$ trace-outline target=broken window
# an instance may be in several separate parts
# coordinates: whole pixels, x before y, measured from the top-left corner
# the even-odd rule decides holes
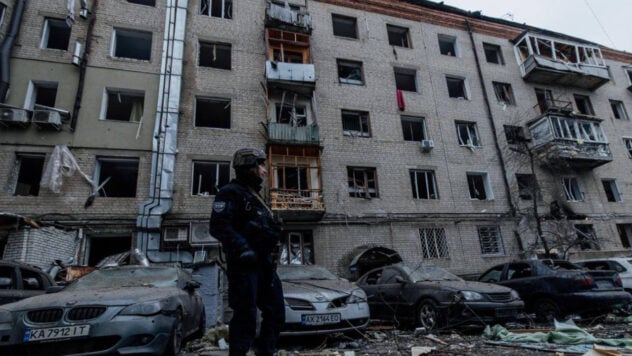
[[[152,37],[152,33],[144,31],[114,28],[112,51],[111,56],[118,58],[127,58],[141,60],[150,60],[151,56]]]
[[[507,83],[492,82],[496,98],[499,102],[508,105],[514,105],[516,104],[514,96],[511,85]]]
[[[610,105],[614,115],[615,119],[626,120],[628,120],[628,115],[623,102],[622,101],[614,100],[610,100]]]
[[[347,167],[349,196],[356,198],[364,198],[369,199],[378,197],[378,191],[376,169],[372,167]]]
[[[353,17],[343,16],[345,15],[332,14],[333,34],[336,36],[358,39],[357,26],[357,19]]]
[[[499,226],[495,225],[496,226],[478,226],[478,233],[481,250],[482,255],[504,255],[504,248]]]
[[[467,178],[468,186],[470,194],[470,199],[479,200],[492,200],[493,198],[489,182],[487,173],[477,173],[467,172]]]
[[[536,182],[534,174],[516,174],[516,178],[517,182],[519,198],[523,200],[531,200],[535,197]]]
[[[577,141],[581,140],[589,142],[603,143],[607,143],[604,133],[599,122],[587,120],[580,120],[569,118],[554,116],[550,116],[550,122],[553,128],[554,134],[555,137]]]
[[[401,121],[403,132],[403,137],[405,141],[420,141],[428,138],[427,137],[425,123],[425,118],[421,117],[405,116],[401,116]]]
[[[210,67],[231,70],[231,44],[216,42],[205,42],[199,41],[199,66],[204,67]]]
[[[580,245],[581,250],[586,250],[596,248],[598,249],[597,237],[592,224],[576,224],[574,226],[577,237],[577,239],[581,242]]]
[[[103,119],[108,120],[136,122],[140,122],[144,112],[144,92],[136,91],[112,89],[106,89],[105,101],[104,105],[106,108]]]
[[[540,109],[540,113],[545,114],[548,110],[548,109],[556,106],[553,97],[552,91],[548,89],[544,89],[536,88],[535,91],[538,104]]]
[[[439,34],[438,37],[440,52],[442,55],[453,56],[457,56],[457,52],[456,37],[442,34]]]
[[[232,19],[232,0],[201,0],[200,5],[201,3],[200,14],[209,16],[228,19]]]
[[[402,47],[409,48],[411,47],[410,42],[409,30],[408,28],[391,25],[387,25],[387,31],[389,43],[390,45]]]
[[[127,2],[137,4],[149,6],[155,6],[155,0],[127,0]]]
[[[230,162],[195,161],[193,161],[193,167],[192,188],[191,195],[201,195],[205,196],[210,195],[216,195],[219,189],[229,182],[230,178]]]
[[[622,199],[615,179],[602,179],[602,184],[608,201],[611,202],[620,202]]]
[[[563,177],[562,182],[563,188],[567,201],[574,202],[578,202],[584,200],[583,194],[580,189],[579,180],[575,177]]]
[[[339,83],[362,85],[364,84],[362,66],[362,62],[351,61],[338,59],[337,62]]]
[[[422,254],[423,258],[429,259],[430,258],[449,258],[449,252],[444,228],[420,228],[419,230]]]
[[[71,33],[71,28],[67,25],[65,20],[50,18],[45,18],[44,27],[40,47],[43,48],[63,50],[67,50]]]
[[[398,68],[394,68],[394,71],[396,88],[400,90],[406,91],[417,92],[416,77],[416,72],[414,69]]]
[[[6,290],[17,289],[16,277],[15,268],[12,266],[0,266],[0,290]]]
[[[489,63],[499,64],[503,65],[504,64],[504,60],[502,54],[501,47],[497,45],[487,43],[483,43],[483,49],[485,54],[486,60]]]
[[[575,94],[574,97],[577,109],[582,115],[592,116],[596,116],[594,111],[589,97],[584,95],[579,95]]]
[[[280,103],[275,103],[276,115],[276,122],[279,123],[288,124],[294,126],[307,126],[306,106],[295,106],[288,104],[284,104],[282,108]]]
[[[464,78],[460,78],[456,77],[446,76],[446,80],[449,94],[449,97],[456,98],[464,99],[468,99],[468,95]]]
[[[22,279],[23,289],[26,290],[44,290],[46,287],[42,278],[41,274],[34,271],[29,270],[20,268],[20,274]]]
[[[628,152],[630,158],[632,158],[632,138],[623,138],[623,141],[626,148]]]
[[[132,247],[132,240],[131,236],[99,236],[98,237],[92,236],[88,237],[87,256],[87,264],[90,266],[94,266],[103,260],[105,258],[117,254],[130,251]]]
[[[274,61],[279,62],[305,64],[310,63],[310,58],[309,54],[310,48],[310,36],[303,33],[284,31],[277,29],[269,28],[265,30],[268,42],[268,59]]]
[[[476,123],[468,122],[456,122],[456,128],[458,140],[460,146],[476,147],[480,147],[480,143],[478,137]]]
[[[42,175],[44,165],[45,155],[43,154],[21,153],[17,153],[15,159],[13,173],[10,182],[11,193],[15,196],[38,196],[40,187],[40,182]]]
[[[314,264],[314,255],[313,251],[314,247],[313,242],[313,237],[311,231],[291,231],[287,232],[284,232],[281,243],[280,252],[280,264],[285,264],[308,265]]]
[[[229,129],[231,125],[231,103],[230,99],[214,98],[206,98],[198,97],[196,99],[195,114],[195,127],[203,127],[222,128]]]
[[[616,224],[622,246],[625,248],[631,248],[632,246],[632,224]]]
[[[279,165],[275,170],[276,185],[275,187],[292,193],[301,195],[301,192],[309,190],[309,167],[297,165],[298,166],[283,166]]]
[[[438,192],[436,184],[435,176],[435,172],[431,170],[410,170],[409,174],[410,174],[413,198],[418,199],[439,199]]]
[[[351,136],[370,137],[371,135],[369,123],[369,116],[368,112],[346,110],[342,110],[343,135],[347,136]]]
[[[139,160],[136,158],[115,158],[97,157],[97,162],[95,172],[96,181],[99,188],[99,196],[104,197],[135,197],[137,184]]]
[[[55,108],[56,97],[58,89],[58,83],[54,82],[50,82],[30,81],[25,102],[25,107],[31,110],[46,107]]]
[[[505,125],[503,126],[506,139],[508,144],[517,144],[527,142],[525,135],[524,130],[521,126]]]

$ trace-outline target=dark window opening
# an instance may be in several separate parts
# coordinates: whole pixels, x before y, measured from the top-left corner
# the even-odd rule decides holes
[[[132,158],[128,159],[120,158],[98,158],[98,186],[104,185],[99,191],[99,196],[104,197],[135,197],[136,193],[138,173],[139,160]]]
[[[279,166],[276,171],[278,186],[280,189],[300,191],[309,189],[308,180],[308,167],[301,167]]]
[[[137,122],[141,120],[144,110],[144,94],[140,93],[126,93],[112,90],[108,90],[107,95],[107,107],[105,119],[108,120]]]
[[[610,100],[610,105],[615,119],[626,120],[628,120],[628,115],[623,102],[622,101],[614,100]]]
[[[280,103],[277,103],[275,107],[276,107],[277,119],[276,117],[278,123],[289,124],[293,126],[307,126],[306,107],[302,106],[293,106],[288,104],[284,104],[282,108]]]
[[[228,183],[230,179],[230,162],[215,162],[193,161],[193,168],[192,195],[216,195],[219,189]]]
[[[151,32],[133,30],[115,29],[114,48],[113,56],[119,58],[128,58],[142,60],[150,60],[151,56],[152,36]]]
[[[439,35],[438,38],[440,53],[443,55],[451,56],[455,56],[457,55],[456,50],[456,37],[452,36],[443,35]]]
[[[391,25],[387,25],[387,29],[389,44],[394,46],[398,46],[408,48],[412,47],[410,45],[409,30],[408,28]]]
[[[196,98],[195,127],[203,127],[222,128],[229,129],[231,121],[231,104],[230,100],[224,99],[202,98]]]
[[[496,98],[498,101],[507,105],[515,105],[515,100],[511,85],[506,83],[492,82]]]
[[[608,201],[611,202],[617,202],[621,201],[621,196],[619,191],[615,180],[613,179],[603,179],[602,182],[603,187]]]
[[[349,136],[355,136],[370,137],[371,135],[369,124],[369,117],[368,112],[342,110],[343,134]]]
[[[516,174],[516,179],[517,181],[519,198],[523,200],[532,200],[535,195],[536,182],[534,174]]]
[[[364,84],[363,77],[362,66],[362,62],[349,61],[345,60],[337,60],[338,68],[338,75],[340,83],[361,85]]]
[[[155,6],[155,0],[127,0],[127,2],[142,5],[151,6]]]
[[[617,229],[621,243],[624,248],[631,248],[632,246],[632,224],[617,224]]]
[[[310,265],[315,263],[314,258],[314,252],[313,237],[311,231],[289,231],[283,233],[283,236],[281,240],[280,253],[280,264],[287,264]]]
[[[57,90],[57,84],[46,85],[48,84],[34,84],[34,94],[35,96],[34,103],[37,107],[37,105],[49,107],[55,107],[56,98]]]
[[[481,146],[479,141],[478,135],[475,123],[465,122],[456,122],[457,137],[460,146],[477,147]]]
[[[427,138],[425,126],[425,119],[422,117],[402,116],[401,121],[403,132],[403,136],[405,141],[419,141],[423,140]]]
[[[543,115],[549,108],[556,106],[553,96],[552,91],[548,89],[544,89],[536,88],[535,91],[538,104],[540,111]]]
[[[528,141],[525,135],[523,127],[519,126],[508,125],[504,125],[504,131],[506,139],[508,144],[518,144],[523,143]]]
[[[484,200],[488,200],[488,195],[486,185],[486,175],[482,174],[474,174],[468,173],[467,176],[468,185],[471,199]]]
[[[201,0],[201,4],[200,13],[208,16],[221,18],[232,19],[232,0]]]
[[[595,249],[599,249],[599,246],[597,242],[597,238],[592,224],[578,224],[574,225],[576,234],[577,234],[577,238],[579,242],[580,249],[583,250]]]
[[[400,90],[406,91],[417,92],[416,79],[416,71],[411,69],[395,68],[394,69],[396,88]]]
[[[574,95],[575,102],[577,107],[577,109],[581,114],[590,116],[594,116],[595,114],[589,97],[588,96],[580,95]]]
[[[465,80],[461,78],[451,77],[446,77],[447,87],[448,87],[449,97],[456,98],[467,99],[467,94],[465,86]]]
[[[483,43],[483,47],[487,63],[502,64],[504,64],[504,59],[503,59],[501,50],[500,46],[486,43]]]
[[[89,239],[88,266],[94,266],[106,257],[116,254],[129,251],[132,245],[132,240],[130,236],[118,236],[114,237],[90,237]]]
[[[17,170],[17,178],[14,193],[15,196],[38,196],[44,164],[45,156],[42,154],[17,154],[15,163]]]
[[[365,167],[347,167],[348,178],[349,196],[356,198],[364,198],[369,199],[378,197],[378,192],[376,170],[375,168]]]
[[[357,29],[357,19],[352,17],[344,16],[342,15],[332,14],[333,31],[333,35],[338,36],[352,38],[358,38]]]
[[[435,172],[430,170],[410,170],[409,175],[410,175],[412,190],[413,198],[418,199],[439,199],[437,189],[435,178]]]
[[[300,64],[304,63],[304,56],[303,52],[297,51],[293,51],[288,49],[282,48],[284,49],[278,48],[273,48],[273,55],[274,61],[289,63],[296,63]]]
[[[231,44],[214,42],[200,42],[199,59],[199,66],[231,70]]]
[[[67,50],[70,38],[71,32],[71,27],[68,26],[64,20],[48,18],[45,21],[45,25],[43,38],[42,43],[42,47],[52,49]]]

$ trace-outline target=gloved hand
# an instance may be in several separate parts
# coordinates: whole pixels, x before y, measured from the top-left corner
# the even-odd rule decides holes
[[[250,266],[255,265],[257,261],[257,257],[255,252],[248,248],[241,252],[238,258],[240,263],[244,265],[245,266]]]

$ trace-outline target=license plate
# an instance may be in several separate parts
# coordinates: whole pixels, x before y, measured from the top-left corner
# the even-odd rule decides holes
[[[90,325],[72,325],[74,326],[56,327],[36,329],[27,329],[24,335],[23,340],[25,342],[47,340],[57,339],[78,337],[83,336],[87,336],[89,333]]]
[[[339,313],[333,313],[329,314],[303,314],[301,317],[301,324],[306,325],[317,325],[332,324],[339,323],[341,317]]]
[[[606,281],[597,281],[597,284],[598,288],[603,289],[612,289],[614,285],[613,284],[612,282]]]

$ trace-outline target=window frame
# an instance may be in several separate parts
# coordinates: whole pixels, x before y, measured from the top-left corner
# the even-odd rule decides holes
[[[436,171],[429,169],[409,169],[409,175],[411,180],[411,184],[413,199],[424,200],[439,200],[440,198],[436,181]],[[421,192],[419,188],[425,188],[425,192]],[[420,183],[420,180],[424,182]]]
[[[444,228],[434,227],[429,227],[425,228],[419,228],[419,230],[421,253],[423,259],[449,259],[450,257],[448,243]]]
[[[410,68],[394,67],[394,73],[395,83],[396,89],[409,92],[417,93],[419,89],[417,81],[417,70]]]
[[[371,128],[370,117],[369,112],[365,111],[354,110],[346,109],[342,109],[341,113],[343,136],[359,137],[368,138],[372,137]],[[349,119],[352,115],[357,117],[360,130],[353,130],[345,127],[348,122],[345,119],[345,115]]]
[[[355,17],[332,13],[332,32],[335,37],[345,38],[350,39],[357,39],[359,38],[357,22],[357,18]],[[337,29],[336,23],[339,26],[351,26],[354,28],[350,32],[351,28],[341,29],[339,27],[337,32],[336,27]],[[343,24],[338,21],[349,21],[353,24]],[[344,34],[347,32],[339,32],[343,30],[348,31],[350,35]]]
[[[630,137],[623,137],[622,139],[628,153],[628,157],[632,159],[632,138]]]
[[[623,201],[621,193],[618,186],[616,178],[602,178],[601,180],[604,191],[608,202],[621,202]]]
[[[210,17],[225,19],[229,19],[229,20],[233,18],[233,0],[200,0],[199,14]],[[220,16],[213,15],[213,7],[212,5],[214,1],[221,2]],[[204,7],[206,3],[206,11]]]
[[[428,133],[426,125],[426,121],[425,117],[418,116],[404,115],[400,115],[400,121],[402,126],[403,138],[404,141],[413,141],[417,142],[428,139]],[[416,137],[420,132],[421,136],[418,140]],[[419,126],[414,128],[415,124]]]
[[[451,98],[465,100],[469,100],[470,98],[469,90],[469,86],[466,78],[457,76],[450,75],[446,75],[446,83],[448,91],[448,96]],[[455,85],[454,81],[458,81],[458,85],[461,89],[463,96],[456,96],[454,92],[455,87],[450,84],[451,80]]]
[[[67,25],[65,20],[56,18],[48,17],[44,17],[44,23],[40,43],[40,48],[45,49],[67,51],[69,45],[72,32],[72,28]],[[51,35],[55,36],[53,35],[58,32],[58,36],[66,36],[60,40],[58,39],[54,42],[61,42],[59,47],[51,47]],[[62,45],[61,44],[65,44],[65,47]]]
[[[39,196],[40,188],[40,181],[44,171],[46,155],[43,153],[36,153],[16,152],[13,169],[10,179],[10,187],[12,187],[11,196]],[[33,166],[39,166],[39,173],[33,176],[33,172],[29,172],[23,171],[26,165],[24,161],[30,161],[29,165],[34,169],[38,169],[38,168]],[[20,183],[30,183],[27,192],[20,187]]]
[[[97,156],[95,162],[95,166],[93,180],[100,188],[97,194],[101,197],[108,198],[135,198],[137,195],[140,164],[139,158],[135,157],[123,157],[101,156]],[[114,195],[107,193],[106,188],[112,181],[111,177],[106,183],[107,177],[103,177],[103,163],[109,163],[113,165],[118,163],[131,168],[134,163],[135,165],[135,179],[133,183],[133,189],[128,189],[132,186],[131,180],[127,179],[123,176],[114,179],[116,181],[127,188],[121,192],[114,191]],[[113,170],[120,170],[121,168],[112,167]],[[129,195],[131,191],[134,195]]]
[[[612,110],[614,118],[620,120],[629,120],[629,117],[623,101],[619,100],[617,100],[609,99],[610,106]]]
[[[505,65],[504,57],[503,56],[501,46],[499,45],[483,42],[483,50],[486,58],[486,62],[492,64]],[[490,58],[497,60],[495,61],[490,61]]]
[[[585,197],[580,184],[578,177],[570,176],[565,177],[561,177],[562,181],[561,180],[563,191],[568,202],[583,202],[585,199]]]
[[[580,94],[573,94],[576,109],[581,115],[590,116],[595,116],[595,111],[589,96]]]
[[[227,161],[197,160],[193,160],[191,170],[191,188],[190,192],[192,196],[212,196],[216,195],[219,189],[230,182],[230,169],[231,163]],[[214,177],[214,184],[210,185],[211,189],[207,192],[201,192],[201,184],[205,178],[212,181]],[[210,177],[204,177],[202,176],[204,172],[200,172],[201,166],[207,166],[209,170],[213,170],[215,173],[211,173]],[[196,167],[198,173],[198,177],[196,180]],[[195,191],[197,186],[197,192]]]
[[[527,174],[515,173],[519,199],[524,200],[533,200],[535,196],[536,192],[537,182],[534,174]]]
[[[315,263],[314,252],[314,245],[312,232],[305,230],[284,231],[280,242],[279,255],[279,264],[288,265],[311,265]],[[298,243],[300,256],[292,257],[291,252],[293,243]],[[292,261],[297,261],[300,257],[300,263],[296,263]]]
[[[458,46],[457,37],[453,35],[442,34],[438,34],[438,43],[441,55],[452,57],[459,57],[460,54]],[[450,54],[452,52],[446,51],[445,45],[451,44],[451,48],[454,53]]]
[[[46,81],[30,80],[28,85],[27,92],[25,97],[24,108],[30,110],[36,109],[36,106],[40,107],[42,106],[54,108],[56,103],[57,95],[59,87],[59,82]],[[37,102],[40,95],[40,89],[45,89],[54,90],[55,92],[52,99],[54,105],[45,105]]]
[[[389,45],[404,48],[412,48],[410,36],[410,31],[408,27],[397,26],[397,25],[386,24],[388,41]]]
[[[104,89],[101,108],[100,120],[120,122],[141,122],[145,114],[145,92],[141,90],[132,89],[110,88],[106,87]],[[111,108],[110,100],[112,96],[117,96],[120,105],[123,106],[121,97],[129,98],[133,101],[137,102],[140,97],[140,116],[138,116],[138,112],[133,112],[139,108],[134,109],[134,103],[130,104],[132,105],[129,110],[129,115],[127,119],[119,118],[108,118]],[[134,118],[138,118],[135,121]]]
[[[336,59],[337,65],[337,69],[338,79],[339,83],[343,84],[360,85],[365,85],[363,66],[363,62],[344,59]],[[348,72],[350,73],[355,71],[359,71],[359,75],[360,79],[347,78],[343,77],[343,73],[348,70],[342,71],[340,70],[345,68],[349,68]]]
[[[498,102],[510,106],[515,106],[516,102],[512,87],[510,83],[497,82],[493,81],[492,84],[496,98]]]
[[[469,192],[469,196],[470,200],[489,201],[494,200],[493,192],[491,186],[489,179],[489,176],[487,172],[466,172],[467,183]],[[475,185],[479,185],[477,182],[471,181],[471,177],[477,177],[481,179],[482,187],[484,191],[484,196],[482,199],[480,194],[476,195],[476,190],[473,191],[472,188],[476,189]]]
[[[231,129],[232,125],[232,101],[230,98],[214,97],[200,96],[196,96],[193,116],[193,126],[196,128],[230,129]],[[205,118],[200,118],[201,112],[199,106],[200,102],[203,102],[211,104],[216,103],[214,104],[220,105],[220,103],[224,103],[223,111],[221,116],[219,119],[215,118],[207,119],[210,123],[207,125],[201,125],[200,120]],[[224,125],[211,125],[212,123],[216,123],[219,122]]]
[[[198,67],[221,69],[226,70],[232,70],[232,44],[223,42],[198,40]],[[207,63],[202,59],[207,57],[202,54],[208,54],[206,48],[215,46],[214,51],[211,47],[210,51],[215,54],[216,58],[215,60],[211,60]],[[212,62],[216,63],[214,66]]]
[[[456,133],[459,146],[464,147],[476,148],[481,147],[481,142],[477,127],[477,122],[461,121],[455,121]],[[467,134],[467,138],[463,141],[464,137],[461,136],[461,132],[460,127],[464,126]]]
[[[481,226],[477,226],[477,231],[479,240],[479,244],[481,249],[481,255],[486,256],[500,256],[505,255],[505,250],[501,230],[499,225],[483,225]],[[486,251],[486,245],[493,250],[490,251]],[[487,238],[495,241],[483,241]],[[489,236],[483,236],[487,234]]]
[[[150,31],[142,31],[142,30],[114,27],[112,33],[111,41],[110,56],[115,59],[121,59],[151,62],[151,57],[153,46],[153,33]],[[132,38],[140,39],[146,41],[148,35],[148,43],[143,43],[146,45],[141,49],[148,52],[143,54],[143,56],[130,56],[121,54],[117,55],[118,49],[122,50],[123,49],[118,47],[122,39],[128,40]],[[139,46],[135,44],[134,49],[136,50]],[[120,36],[128,36],[126,37],[118,37]]]
[[[379,198],[379,190],[377,173],[377,169],[374,167],[369,167],[347,166],[348,194],[350,198],[363,198],[368,199],[375,198]],[[357,184],[356,173],[361,174],[361,184]]]

